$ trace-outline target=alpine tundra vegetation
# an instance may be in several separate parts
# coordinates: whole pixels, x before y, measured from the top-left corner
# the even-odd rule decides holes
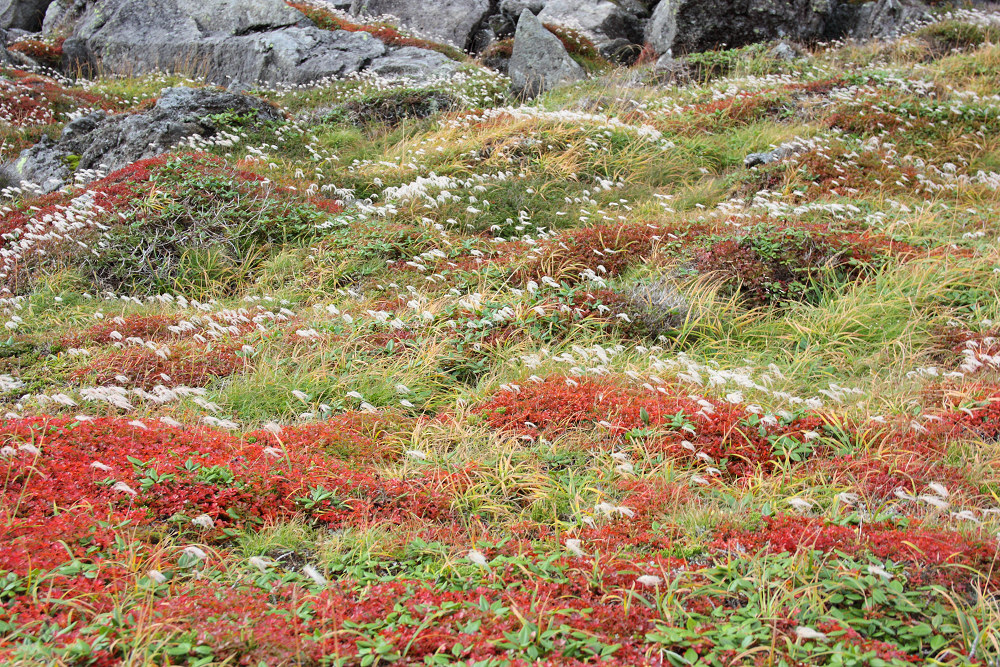
[[[802,0],[444,1],[0,0],[0,663],[7,665],[663,665],[998,665],[1000,653],[1000,13],[993,6]]]

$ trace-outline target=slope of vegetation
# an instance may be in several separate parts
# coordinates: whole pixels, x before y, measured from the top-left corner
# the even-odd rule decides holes
[[[11,189],[0,202],[0,276],[5,332],[0,339],[0,659],[4,664],[343,665],[411,664],[810,665],[994,664],[1000,657],[998,541],[1000,526],[1000,50],[996,17],[964,13],[891,43],[829,45],[787,62],[761,46],[698,56],[685,81],[666,81],[648,64],[602,73],[522,107],[506,97],[506,81],[467,62],[451,80],[422,86],[367,79],[258,93],[289,112],[285,122],[250,127],[234,116],[221,140],[183,148],[47,196]],[[0,69],[0,150],[5,161],[83,109],[135,110],[181,79],[163,76],[74,82]],[[747,169],[743,157],[780,146],[786,158]]]

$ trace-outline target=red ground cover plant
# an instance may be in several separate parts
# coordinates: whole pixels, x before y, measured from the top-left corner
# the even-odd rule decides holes
[[[69,378],[75,382],[102,385],[119,385],[118,375],[127,377],[130,384],[147,390],[159,385],[168,386],[205,387],[217,378],[227,377],[243,372],[249,368],[249,359],[237,355],[240,347],[233,345],[199,345],[188,342],[169,346],[169,352],[166,357],[146,347],[130,347],[96,357],[85,366],[73,372]]]
[[[699,454],[709,457],[707,461],[738,477],[764,465],[769,465],[780,457],[774,441],[783,436],[794,438],[821,426],[822,420],[818,417],[798,419],[787,425],[777,423],[767,428],[742,406],[710,399],[697,399],[678,392],[654,393],[595,380],[554,376],[539,383],[526,383],[517,391],[504,391],[476,409],[491,427],[533,437],[541,435],[552,436],[573,428],[596,429],[596,433],[606,433],[613,443],[632,431],[649,427],[657,430],[655,437],[644,445],[649,450],[696,461]]]
[[[260,430],[247,435],[248,440],[275,446],[285,445],[305,451],[314,451],[328,455],[336,459],[366,465],[381,464],[397,460],[402,453],[402,435],[412,430],[413,420],[396,414],[386,413],[347,412],[322,422],[284,428],[278,433]]]
[[[18,127],[53,124],[63,119],[64,114],[82,107],[90,109],[95,108],[112,109],[112,103],[98,95],[84,91],[66,88],[51,78],[21,70],[5,70],[4,76],[0,77],[0,122],[5,122]]]
[[[514,273],[517,280],[540,280],[544,275],[572,283],[580,280],[580,272],[589,269],[597,271],[601,277],[613,277],[622,273],[628,266],[639,262],[655,248],[667,231],[654,228],[648,224],[626,224],[597,226],[567,231],[556,238],[541,243],[537,256],[530,259]],[[512,259],[524,255],[516,252]],[[599,265],[604,267],[604,271],[597,269]]]
[[[81,347],[91,344],[109,344],[129,338],[139,338],[145,341],[158,341],[171,336],[169,327],[175,325],[175,319],[160,315],[133,315],[119,319],[117,318],[102,321],[82,331],[70,333],[61,339],[61,344],[68,347]]]
[[[694,264],[698,271],[720,273],[731,284],[740,286],[740,292],[750,306],[761,306],[796,299],[807,299],[820,293],[818,281],[825,278],[840,282],[854,282],[891,257],[908,255],[913,252],[912,247],[875,234],[832,229],[822,224],[776,225],[772,222],[753,225],[724,236],[707,247],[694,252]]]
[[[61,38],[51,43],[36,39],[25,39],[19,40],[7,46],[8,51],[12,51],[24,54],[40,64],[57,70],[61,64],[63,52],[62,46],[65,39]]]
[[[8,448],[0,462],[0,475],[6,480],[5,497],[16,502],[17,518],[60,516],[66,507],[85,506],[92,517],[116,515],[139,525],[163,523],[178,513],[191,517],[205,512],[221,525],[253,525],[281,516],[290,516],[304,509],[300,499],[309,496],[310,490],[322,486],[333,494],[307,504],[309,517],[330,524],[412,515],[431,517],[445,514],[446,499],[435,489],[450,482],[432,470],[418,479],[403,481],[384,480],[368,472],[350,469],[310,441],[288,440],[280,448],[206,428],[187,430],[170,427],[153,420],[141,425],[121,419],[103,418],[80,422],[66,418],[34,418],[0,422],[0,441]]]
[[[868,500],[877,501],[891,498],[898,488],[911,495],[923,493],[930,483],[942,484],[953,494],[960,494],[969,502],[983,499],[979,489],[967,479],[963,470],[934,461],[927,461],[917,452],[897,451],[894,446],[892,451],[883,453],[880,458],[860,454],[811,459],[805,465],[805,470],[826,485],[847,488]]]
[[[973,539],[951,531],[923,529],[918,521],[910,519],[906,528],[884,523],[865,523],[859,526],[833,524],[815,517],[778,515],[763,518],[763,525],[751,529],[730,527],[719,528],[711,548],[734,553],[754,553],[764,550],[775,552],[794,552],[800,549],[836,552],[850,556],[869,554],[879,559],[914,564],[913,576],[930,583],[969,583],[969,571],[985,574],[993,572],[999,556],[997,542],[984,539]],[[990,581],[993,586],[1000,582]]]

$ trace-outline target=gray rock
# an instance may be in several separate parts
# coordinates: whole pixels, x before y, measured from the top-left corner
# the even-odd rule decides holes
[[[537,15],[543,10],[546,4],[546,0],[501,0],[499,6],[500,12],[517,22],[522,12],[526,9]]]
[[[757,42],[779,39],[807,42],[848,37],[866,38],[895,35],[905,23],[924,15],[926,8],[919,0],[876,0],[858,3],[847,0],[660,0],[646,27],[646,39],[658,53],[680,54],[709,50],[725,46],[733,48]]]
[[[804,150],[805,146],[801,144],[793,142],[794,143],[784,144],[768,152],[752,153],[748,155],[744,158],[744,164],[746,168],[751,168],[760,165],[764,165],[780,161],[793,156]]]
[[[75,23],[84,12],[88,4],[88,0],[55,0],[49,5],[45,14],[42,26],[42,32],[46,35],[67,34],[71,32]]]
[[[638,18],[609,0],[548,0],[544,8],[538,15],[539,20],[545,23],[571,28],[579,31],[596,43],[600,43],[618,39],[625,39],[633,43],[642,43],[643,37],[642,26]]]
[[[512,56],[509,65],[509,74],[515,94],[524,97],[534,97],[561,84],[570,83],[583,79],[585,75],[584,69],[570,57],[561,41],[544,27],[539,19],[529,10],[524,10],[520,16],[515,34]]]
[[[690,82],[692,73],[689,65],[681,59],[675,59],[669,52],[658,58],[653,68],[654,79],[659,83],[664,84],[674,83],[678,84],[682,84]]]
[[[776,38],[803,40],[816,39],[824,33],[825,26],[831,15],[832,3],[826,0],[662,0],[654,11],[646,32],[647,41],[660,53],[670,52],[674,55],[713,49],[724,45],[731,48]]]
[[[48,6],[53,0],[0,0],[0,28],[13,28],[25,30],[31,32],[37,32],[41,30],[44,17]]]
[[[486,27],[476,31],[473,37],[469,49],[473,53],[480,53],[498,40],[496,32],[491,27]]]
[[[789,62],[794,60],[800,56],[799,51],[786,42],[780,42],[768,50],[768,56],[773,59],[783,61]]]
[[[844,3],[838,7],[838,13],[846,23],[845,35],[857,39],[864,40],[896,37],[909,26],[927,18],[929,14],[928,7],[912,0],[878,0],[858,5],[848,3]]]
[[[430,79],[445,77],[459,70],[460,64],[444,55],[438,52],[412,47],[402,47],[374,60],[366,70],[387,78],[404,78],[419,82],[424,82]]]
[[[424,0],[353,0],[351,11],[356,15],[390,15],[399,19],[405,27],[409,27],[424,35],[447,42],[463,49],[468,48],[475,32],[490,13],[490,0],[435,0],[431,2]]]
[[[4,46],[2,31],[0,31],[0,66],[15,66],[15,61],[11,55]]]
[[[59,189],[70,179],[72,174],[66,159],[69,154],[57,146],[56,142],[44,135],[36,145],[22,151],[18,158],[11,163],[0,165],[0,180],[6,181],[10,185],[22,185],[29,183],[37,187],[41,192],[46,193]]]
[[[485,24],[490,31],[491,29],[498,39],[504,39],[513,35],[516,25],[516,17],[512,20],[508,15],[500,13],[489,16]]]
[[[601,55],[609,61],[623,65],[630,65],[635,62],[640,52],[642,47],[628,39],[622,38],[618,38],[613,40],[602,43],[598,45],[598,50]]]
[[[279,0],[256,0],[252,3],[235,0],[105,0],[94,4],[88,4],[74,26],[72,56],[65,64],[69,68],[98,66],[112,73],[139,73],[162,69],[204,76],[209,82],[238,88],[256,84],[303,83],[330,76],[342,76],[360,71],[372,60],[386,53],[385,45],[367,33],[322,30],[307,24],[301,14]]]
[[[282,119],[281,112],[258,98],[210,89],[199,89],[180,87],[165,91],[152,109],[143,113],[112,115],[99,111],[77,119],[66,125],[58,141],[54,142],[47,138],[21,153],[17,160],[4,166],[8,178],[18,183],[31,182],[49,193],[66,184],[72,177],[69,156],[75,156],[77,169],[99,169],[110,172],[120,169],[138,160],[158,155],[168,151],[180,141],[192,136],[211,137],[220,130],[210,116],[225,113],[253,116],[258,121]]]

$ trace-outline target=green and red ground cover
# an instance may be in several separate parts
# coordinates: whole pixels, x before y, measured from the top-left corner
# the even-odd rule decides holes
[[[290,119],[264,127],[228,126],[225,141],[183,148],[50,195],[8,190],[0,202],[0,322],[0,663],[15,665],[989,665],[1000,659],[1000,334],[1000,159],[996,16],[972,11],[887,43],[829,45],[788,63],[758,46],[697,56],[690,83],[664,86],[646,57],[630,71],[595,68],[595,78],[520,107],[504,97],[504,81],[467,61],[446,86],[359,79],[297,89],[254,91],[288,110]],[[0,70],[3,154],[57,131],[79,109],[138,109],[175,80],[165,76],[65,82],[18,70]],[[355,23],[319,3],[299,7],[324,28],[368,31],[392,45],[419,44],[390,26]],[[745,154],[787,145],[784,159],[747,170]],[[413,100],[445,95],[459,105],[414,115]],[[363,122],[349,112],[374,100],[390,122]]]

